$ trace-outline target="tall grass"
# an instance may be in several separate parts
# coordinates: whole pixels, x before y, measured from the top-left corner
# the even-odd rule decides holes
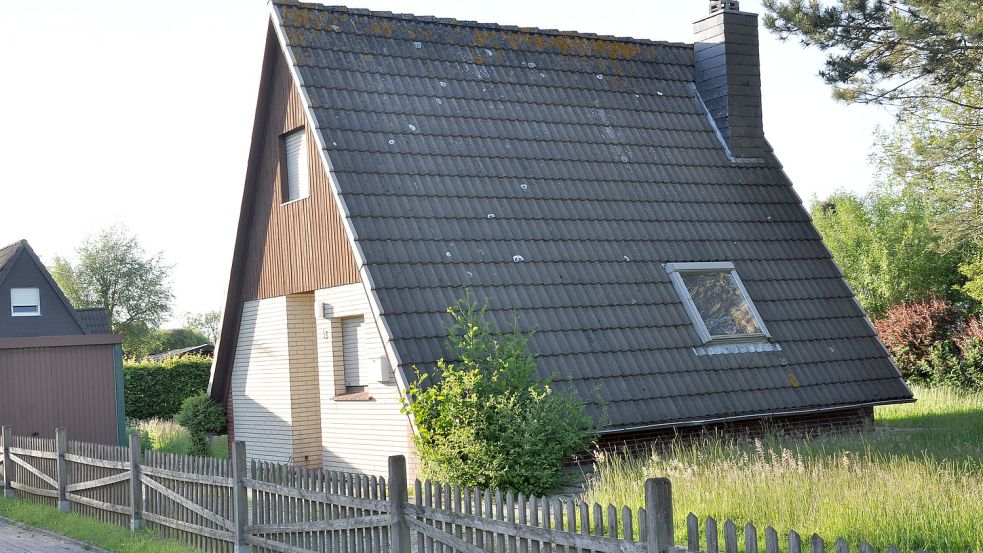
[[[144,449],[151,449],[168,453],[187,454],[191,451],[191,437],[189,431],[179,424],[173,421],[156,418],[133,422],[129,427],[129,431],[139,433],[141,437],[141,442]]]
[[[816,532],[828,539],[843,537],[854,544],[864,538],[880,549],[893,544],[904,550],[923,548],[935,552],[983,551],[983,533],[979,532],[983,515],[983,393],[968,394],[950,390],[916,388],[917,404],[877,408],[875,431],[865,434],[839,434],[809,441],[771,437],[748,443],[709,439],[699,443],[677,444],[639,459],[610,456],[599,460],[597,473],[585,489],[585,500],[604,504],[643,506],[643,480],[655,476],[668,476],[673,482],[677,538],[682,541],[685,515],[691,511],[701,517],[732,518],[740,525],[746,522],[807,535]]]

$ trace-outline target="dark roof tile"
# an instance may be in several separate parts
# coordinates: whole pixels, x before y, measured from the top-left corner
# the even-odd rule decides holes
[[[595,390],[609,403],[607,413],[613,429],[904,399],[911,397],[871,330],[776,160],[738,165],[730,162],[693,90],[692,46],[392,15],[275,0],[292,54],[313,107],[313,114],[403,368],[415,364],[425,369],[444,354],[446,310],[469,286],[477,298],[491,297],[491,316],[504,325],[517,310],[525,327],[538,329],[531,342],[543,374],[554,374],[590,398]],[[697,356],[693,349],[701,343],[663,268],[664,262],[733,261],[782,351]],[[794,372],[801,386],[794,387],[787,373]]]

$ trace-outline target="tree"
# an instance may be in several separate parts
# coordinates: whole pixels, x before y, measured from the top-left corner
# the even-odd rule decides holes
[[[220,328],[221,314],[217,309],[200,313],[196,313],[186,312],[184,316],[186,327],[194,330],[208,338],[208,343],[214,345],[217,340]]]
[[[209,344],[211,343],[209,338],[196,330],[192,328],[185,327],[176,329],[162,329],[155,331],[152,341],[152,347],[150,353],[155,353]]]
[[[933,224],[944,239],[943,246],[950,249],[965,246],[983,247],[983,110],[968,108],[963,105],[943,102],[926,104],[918,113],[899,122],[892,132],[879,136],[880,152],[873,156],[883,175],[891,185],[923,196],[934,208]],[[966,86],[956,95],[962,102],[983,104],[983,84]]]
[[[958,268],[967,281],[962,290],[968,295],[983,304],[983,111],[966,107],[962,104],[936,102],[926,104],[922,110],[899,122],[891,133],[883,133],[879,139],[881,148],[873,157],[887,183],[908,193],[922,196],[932,207],[932,225],[942,239],[939,245],[944,251],[963,250],[965,260]],[[983,103],[983,85],[966,85],[957,96],[966,103]]]
[[[76,252],[76,264],[61,257],[56,257],[50,272],[70,301],[78,308],[101,307],[109,314],[112,330],[124,336],[123,350],[130,355],[145,354],[152,342],[153,333],[168,315],[173,297],[169,285],[171,267],[164,263],[161,254],[147,254],[135,236],[130,235],[125,227],[113,226],[85,239]]]
[[[834,88],[835,97],[851,102],[893,105],[913,112],[926,102],[940,101],[981,111],[983,105],[977,100],[959,99],[959,90],[968,84],[980,85],[983,72],[983,11],[978,0],[839,0],[825,5],[817,0],[762,0],[767,12],[764,25],[783,39],[795,36],[806,46],[813,45],[828,53],[825,66],[819,75]]]
[[[551,492],[566,482],[564,463],[589,447],[596,434],[594,422],[587,414],[585,405],[575,391],[555,386],[550,379],[537,379],[535,356],[527,350],[531,334],[520,331],[516,322],[508,332],[501,332],[487,317],[487,303],[483,308],[468,295],[447,311],[452,315],[448,344],[455,361],[439,360],[433,379],[421,373],[410,387],[402,410],[413,416],[417,431],[414,442],[428,476],[463,486],[504,489],[541,495]]]
[[[923,299],[933,294],[950,298],[958,295],[956,288],[963,280],[956,269],[963,260],[963,252],[958,250],[942,251],[940,245],[942,239],[933,228],[928,204],[919,196],[899,193],[890,189],[879,189],[865,196],[843,193],[834,194],[824,202],[814,201],[811,210],[814,222],[859,301],[871,316],[878,317],[890,306]]]

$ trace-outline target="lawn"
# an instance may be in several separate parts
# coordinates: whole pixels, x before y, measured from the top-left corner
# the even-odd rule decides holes
[[[880,550],[893,543],[904,552],[922,548],[932,552],[983,552],[983,420],[983,392],[965,393],[944,389],[914,388],[918,403],[876,408],[876,430],[865,434],[841,434],[810,440],[768,438],[751,443],[727,443],[716,439],[688,445],[680,444],[646,458],[630,460],[613,457],[600,461],[597,474],[585,490],[585,500],[606,504],[643,506],[643,481],[650,476],[667,476],[673,481],[677,542],[684,543],[685,515],[691,511],[700,517],[731,518],[740,526],[749,521],[757,525],[763,541],[763,528],[769,524],[782,531],[793,529],[805,536],[816,532],[828,540],[841,536],[855,544],[863,537]]]
[[[33,527],[42,528],[84,543],[119,553],[194,553],[200,551],[176,543],[156,538],[151,532],[146,530],[134,534],[127,529],[71,514],[62,513],[53,507],[29,503],[21,500],[0,498],[0,515]]]

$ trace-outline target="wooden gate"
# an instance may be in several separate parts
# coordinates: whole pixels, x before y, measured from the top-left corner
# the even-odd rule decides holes
[[[122,447],[71,441],[67,443],[67,450],[64,456],[67,472],[67,481],[65,487],[65,498],[70,505],[71,511],[83,516],[95,518],[104,522],[125,526],[129,523],[131,511],[129,495],[131,477],[128,447]]]
[[[138,469],[142,492],[142,518],[150,528],[163,537],[174,539],[206,551],[222,553],[232,551],[235,534],[232,469],[229,461],[211,458],[195,457],[147,451]]]
[[[51,505],[58,505],[59,490],[57,467],[57,456],[54,445],[56,440],[35,437],[9,436],[5,432],[4,437],[6,456],[13,465],[5,470],[11,471],[13,477],[7,485],[18,492],[17,496],[30,502]],[[10,446],[6,447],[9,439]]]
[[[249,477],[244,483],[249,492],[251,509],[250,524],[245,527],[245,542],[262,551],[293,553],[319,552],[381,553],[390,551],[389,529],[392,519],[387,498],[386,478],[314,469],[307,469],[276,464],[252,462],[250,466]]]

